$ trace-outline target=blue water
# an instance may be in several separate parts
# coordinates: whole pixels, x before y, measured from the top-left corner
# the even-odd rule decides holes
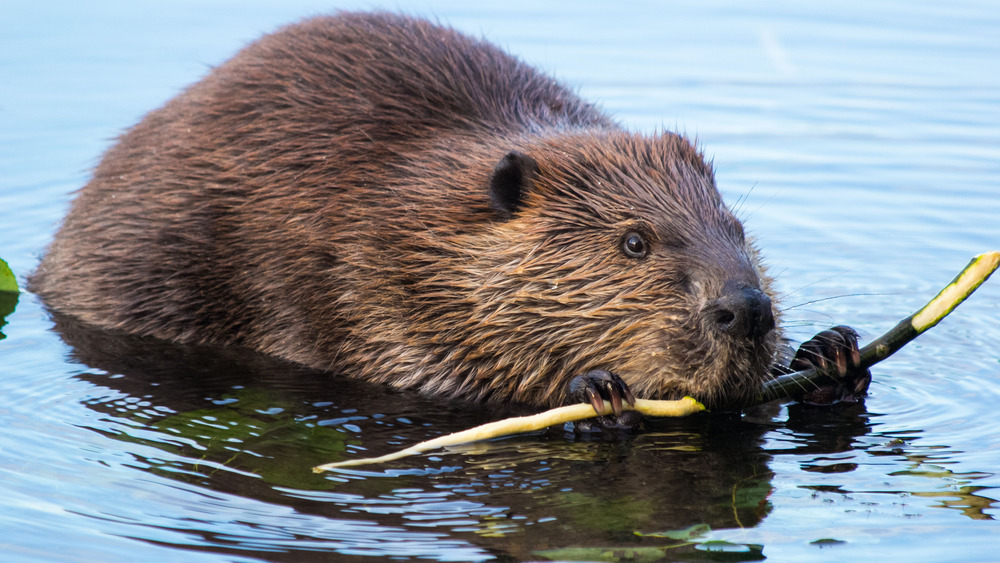
[[[873,370],[872,392],[863,406],[810,409],[795,405],[740,419],[720,415],[654,423],[643,434],[625,442],[580,441],[555,431],[418,456],[383,467],[319,476],[308,471],[316,463],[383,452],[489,419],[485,413],[398,393],[329,381],[268,361],[96,336],[54,323],[33,296],[23,293],[0,339],[0,550],[3,560],[284,560],[384,557],[460,560],[623,557],[789,559],[995,560],[1000,523],[1000,279],[994,279],[937,328]],[[1000,11],[990,2],[773,2],[751,8],[722,2],[548,3],[514,2],[397,2],[385,6],[438,19],[492,41],[564,80],[635,130],[674,129],[694,137],[715,164],[719,186],[756,236],[780,282],[789,331],[800,340],[831,324],[848,323],[873,338],[922,305],[975,254],[1000,246]],[[7,3],[0,19],[0,254],[20,277],[32,270],[72,197],[116,135],[261,34],[311,14],[372,3],[280,2],[174,2],[162,5],[98,1]]]

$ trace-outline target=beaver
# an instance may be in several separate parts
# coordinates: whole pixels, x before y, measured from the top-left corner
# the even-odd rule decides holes
[[[598,406],[609,399],[618,411],[623,400],[693,396],[713,408],[740,404],[787,363],[775,293],[756,246],[718,193],[711,166],[688,138],[668,131],[645,136],[628,130],[557,81],[488,43],[425,20],[382,12],[343,13],[304,20],[258,40],[126,132],[108,152],[78,196],[29,284],[49,307],[92,325],[179,342],[244,347],[324,370],[457,400],[551,406],[582,398]],[[857,336],[847,327],[834,327],[806,343],[791,360],[791,368],[833,362],[843,377],[827,400],[863,395],[869,376],[857,367]]]

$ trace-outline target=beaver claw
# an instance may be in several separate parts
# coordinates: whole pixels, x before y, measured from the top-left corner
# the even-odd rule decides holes
[[[611,404],[613,413],[617,416],[622,414],[622,403],[623,399],[630,405],[634,405],[635,399],[628,387],[620,377],[613,373],[603,370],[592,370],[583,375],[577,376],[570,381],[569,390],[569,399],[574,402],[590,402],[598,414],[602,414],[604,410],[604,401],[608,400]]]
[[[603,370],[591,370],[585,374],[574,377],[569,384],[569,402],[589,402],[597,413],[604,413],[605,401],[610,402],[613,414],[576,422],[575,429],[581,432],[590,432],[602,430],[628,431],[636,429],[641,422],[641,415],[633,411],[623,411],[623,402],[634,406],[635,397],[621,378],[614,373]]]
[[[828,404],[841,401],[857,402],[865,395],[871,381],[871,375],[868,369],[860,367],[860,355],[857,332],[847,326],[837,326],[821,332],[801,345],[792,360],[789,367],[796,371],[810,368],[825,369],[833,368],[829,373],[835,380],[831,385],[824,385],[803,394],[799,399],[803,402],[817,404]]]

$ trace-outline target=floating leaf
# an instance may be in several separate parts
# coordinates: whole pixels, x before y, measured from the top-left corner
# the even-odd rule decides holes
[[[822,538],[810,542],[810,544],[815,545],[822,548],[827,547],[838,545],[846,544],[846,541],[828,538]]]
[[[6,325],[6,317],[12,313],[15,309],[19,299],[19,291],[16,280],[14,275],[5,261],[0,258],[0,328]],[[0,339],[7,337],[0,331]]]
[[[19,293],[19,290],[15,276],[5,261],[0,258],[0,292],[8,292]]]

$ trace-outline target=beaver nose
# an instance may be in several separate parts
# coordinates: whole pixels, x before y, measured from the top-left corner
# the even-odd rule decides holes
[[[707,309],[710,322],[714,323],[714,327],[722,333],[737,338],[758,338],[766,334],[775,327],[775,322],[770,298],[764,292],[752,287],[732,287],[728,283],[722,296],[710,303]]]

